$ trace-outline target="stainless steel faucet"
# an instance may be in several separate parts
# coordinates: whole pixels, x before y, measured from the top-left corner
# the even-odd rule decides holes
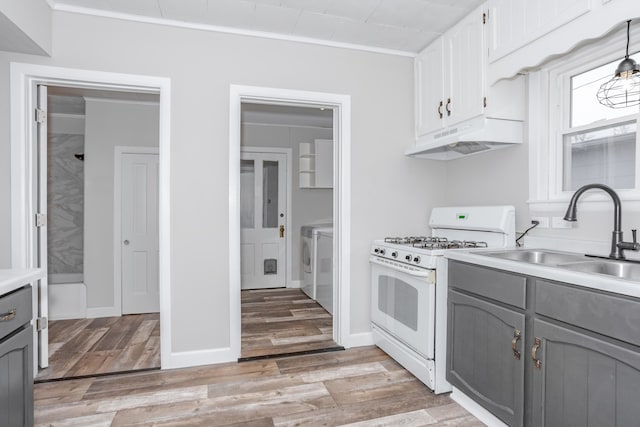
[[[580,196],[586,191],[592,189],[601,189],[610,195],[614,204],[614,229],[612,233],[611,250],[609,258],[621,260],[625,260],[624,250],[632,250],[636,251],[640,250],[640,245],[637,241],[636,234],[637,230],[632,229],[633,238],[633,242],[623,242],[623,233],[621,229],[621,202],[619,197],[613,189],[605,185],[596,183],[584,185],[575,192],[571,199],[565,215],[564,220],[573,222],[577,221],[577,202]]]

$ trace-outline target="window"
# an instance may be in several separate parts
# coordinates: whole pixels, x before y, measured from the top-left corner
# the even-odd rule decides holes
[[[632,190],[636,188],[636,143],[637,139],[636,124],[639,106],[617,109],[613,109],[602,105],[597,101],[596,94],[601,84],[610,79],[621,58],[614,60],[568,77],[569,83],[561,101],[569,104],[569,111],[559,138],[562,145],[562,191],[574,191],[586,184],[598,182],[607,185],[617,190]],[[636,53],[632,58],[639,62],[640,54]],[[568,78],[564,74],[558,78]]]

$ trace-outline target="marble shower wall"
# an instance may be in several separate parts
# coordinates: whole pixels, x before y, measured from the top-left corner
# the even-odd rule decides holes
[[[48,266],[49,274],[62,274],[83,273],[84,198],[84,163],[73,156],[84,151],[84,135],[68,134],[49,134],[48,155]]]

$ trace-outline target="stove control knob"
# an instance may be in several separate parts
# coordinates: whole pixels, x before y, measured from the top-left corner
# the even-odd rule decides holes
[[[381,248],[379,252],[380,254],[381,255],[385,255],[386,251],[384,248]]]
[[[412,258],[413,257],[409,254],[405,256],[406,261],[409,261],[410,262]]]
[[[393,258],[397,258],[398,257],[398,253],[397,251],[393,251],[395,252],[391,252],[393,253],[391,254]]]
[[[412,260],[416,263],[420,263],[421,259],[419,256],[417,256]]]
[[[374,253],[378,254],[380,251],[380,249],[379,248],[375,248],[374,251]]]

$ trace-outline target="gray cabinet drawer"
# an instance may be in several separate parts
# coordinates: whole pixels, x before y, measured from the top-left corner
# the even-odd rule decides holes
[[[535,292],[535,311],[540,314],[639,346],[640,346],[640,300],[616,295],[599,293],[586,289],[576,288],[552,282],[537,280]]]
[[[30,322],[32,318],[32,306],[31,287],[26,287],[0,297],[0,340],[14,331],[23,325]]]
[[[499,271],[484,267],[467,264],[449,260],[448,283],[449,288],[454,288],[459,289],[479,295],[523,309],[525,308],[526,294],[526,278],[510,273]]]

